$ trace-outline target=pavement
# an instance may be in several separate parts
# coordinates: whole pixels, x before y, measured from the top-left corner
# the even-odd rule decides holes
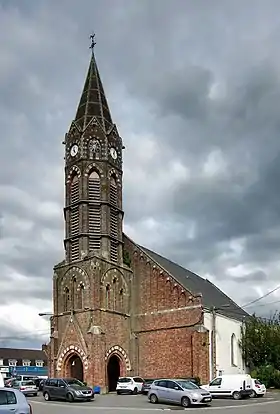
[[[173,412],[178,411],[189,411],[195,414],[209,412],[213,413],[226,414],[280,414],[280,393],[269,393],[263,398],[249,399],[238,401],[227,399],[213,400],[211,406],[207,407],[196,407],[184,409],[182,407],[159,404],[151,405],[146,396],[138,395],[137,396],[125,395],[117,396],[116,394],[102,395],[96,395],[95,400],[91,402],[79,402],[69,403],[61,401],[55,401],[45,402],[42,396],[28,398],[33,408],[33,414],[65,414],[87,414],[91,412],[101,414],[156,414],[160,412],[167,411]]]

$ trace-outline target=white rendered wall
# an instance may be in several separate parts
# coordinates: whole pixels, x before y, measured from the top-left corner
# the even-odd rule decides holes
[[[211,353],[212,345],[211,341],[212,323],[212,313],[205,311],[204,316],[204,325],[209,331],[210,346],[209,347],[210,375],[210,379],[213,379],[217,375],[247,373],[242,357],[242,351],[239,345],[241,338],[241,332],[242,322],[227,317],[222,315],[216,314],[216,369],[217,369],[216,373],[212,373],[211,360]],[[231,351],[232,337],[233,334],[235,334],[234,361],[234,366],[232,363],[232,355]]]

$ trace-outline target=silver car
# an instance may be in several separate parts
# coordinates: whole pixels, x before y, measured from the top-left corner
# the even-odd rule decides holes
[[[6,414],[7,413],[32,414],[32,410],[31,405],[27,402],[26,398],[23,393],[22,393],[18,390],[14,389],[1,387],[0,390],[0,413]]]
[[[148,398],[151,403],[155,403],[160,402],[180,405],[186,408],[192,405],[206,405],[212,402],[212,398],[211,394],[207,391],[201,388],[192,382],[181,379],[160,379],[153,382],[150,389],[148,394]]]

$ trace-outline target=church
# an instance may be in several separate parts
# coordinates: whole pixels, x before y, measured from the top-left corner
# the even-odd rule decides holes
[[[100,386],[103,392],[115,391],[117,377],[137,375],[146,378],[171,377],[199,377],[203,384],[220,372],[239,372],[243,370],[238,343],[238,337],[243,318],[248,314],[210,282],[131,240],[123,231],[122,185],[123,181],[122,158],[124,143],[112,118],[96,62],[93,48],[89,67],[75,117],[64,139],[65,153],[65,203],[64,207],[65,235],[64,244],[65,256],[63,261],[54,266],[53,285],[53,315],[51,319],[51,335],[49,344],[42,346],[48,356],[50,377],[75,377],[92,386]],[[219,328],[219,318],[225,318],[225,323]],[[232,330],[228,321],[236,323]],[[222,360],[224,351],[228,355]],[[229,369],[221,367],[229,364]]]

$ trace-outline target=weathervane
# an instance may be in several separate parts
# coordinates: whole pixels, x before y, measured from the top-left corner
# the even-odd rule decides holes
[[[96,43],[94,39],[95,39],[95,34],[92,34],[91,36],[90,34],[91,44],[89,48],[92,49],[92,53],[93,53],[94,45],[95,47]]]

